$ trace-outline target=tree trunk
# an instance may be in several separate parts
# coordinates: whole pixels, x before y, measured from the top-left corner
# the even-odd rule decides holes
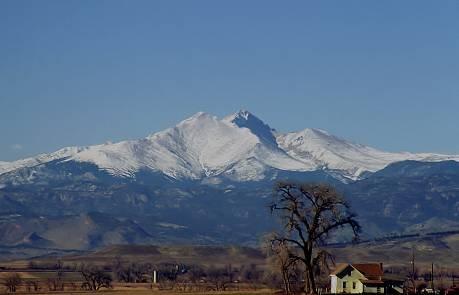
[[[305,259],[304,263],[306,268],[305,273],[306,278],[305,281],[305,293],[308,294],[317,294],[316,289],[315,283],[314,272],[312,265],[312,257],[313,253],[312,252],[313,246],[311,241],[309,240],[307,243],[305,248],[303,248],[304,257]]]
[[[284,286],[285,291],[287,295],[291,294],[290,285],[289,277],[288,276],[288,269],[282,271],[282,275]]]
[[[309,267],[308,268],[308,275],[310,283],[310,290],[309,294],[317,294],[317,291],[315,282],[314,271],[311,266]]]
[[[317,291],[315,281],[314,272],[312,266],[309,264],[306,265],[305,277],[306,275],[305,282],[305,293],[307,294],[311,294],[316,295],[317,293]]]

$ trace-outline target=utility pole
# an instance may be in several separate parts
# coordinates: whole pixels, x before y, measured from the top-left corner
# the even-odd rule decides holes
[[[411,278],[413,286],[413,289],[415,294],[417,293],[416,291],[415,274],[415,259],[414,248],[412,248],[412,253],[411,266],[412,264]]]
[[[431,288],[434,292],[434,265],[432,262],[431,267]]]

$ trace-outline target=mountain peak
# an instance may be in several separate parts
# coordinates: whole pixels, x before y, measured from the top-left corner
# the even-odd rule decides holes
[[[277,133],[260,119],[247,110],[242,109],[237,112],[222,119],[204,112],[199,112],[172,127],[148,136],[143,139],[85,147],[77,147],[65,148],[50,154],[45,154],[12,162],[0,162],[0,175],[26,167],[30,168],[40,166],[50,162],[83,162],[92,163],[114,175],[131,177],[141,170],[149,170],[162,173],[173,178],[181,178],[200,179],[204,175],[209,176],[222,175],[226,173],[235,179],[262,179],[267,167],[289,171],[307,171],[327,169],[336,175],[349,179],[357,179],[365,172],[375,172],[394,162],[409,160],[430,161],[459,160],[459,156],[452,155],[397,153],[384,152],[367,146],[356,144],[318,129],[306,129],[297,132]]]
[[[201,112],[198,112],[193,115],[187,119],[184,120],[186,121],[194,119],[206,118],[210,118],[214,117],[210,114],[205,112],[199,111]]]
[[[196,113],[190,117],[180,122],[175,126],[177,127],[192,124],[192,125],[197,124],[201,124],[206,121],[215,120],[217,120],[218,119],[214,116],[208,113],[200,111]]]
[[[252,114],[252,113],[244,109],[239,110],[236,114],[235,112],[234,116],[240,118],[245,118],[243,119],[248,120],[250,116],[256,117]]]
[[[274,129],[273,129],[268,125],[266,124],[260,119],[248,111],[243,109],[242,109],[237,112],[224,118],[223,121],[230,123],[241,128],[246,128],[250,130],[254,134],[258,136],[261,140],[270,145],[277,145],[275,137],[273,134]]]
[[[246,121],[253,120],[261,122],[264,124],[262,120],[261,120],[253,114],[247,110],[243,109],[242,109],[237,112],[233,114],[229,115],[223,119],[223,121],[234,123],[242,121]]]

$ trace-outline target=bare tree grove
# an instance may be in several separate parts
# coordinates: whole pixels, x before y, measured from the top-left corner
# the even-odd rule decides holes
[[[13,293],[17,291],[17,289],[21,284],[22,283],[22,279],[20,275],[16,273],[11,273],[13,274],[10,274],[4,278],[4,284],[8,291],[9,292]]]

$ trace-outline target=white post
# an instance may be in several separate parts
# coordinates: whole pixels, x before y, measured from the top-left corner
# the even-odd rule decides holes
[[[157,284],[157,272],[155,269],[153,272],[153,284]]]

